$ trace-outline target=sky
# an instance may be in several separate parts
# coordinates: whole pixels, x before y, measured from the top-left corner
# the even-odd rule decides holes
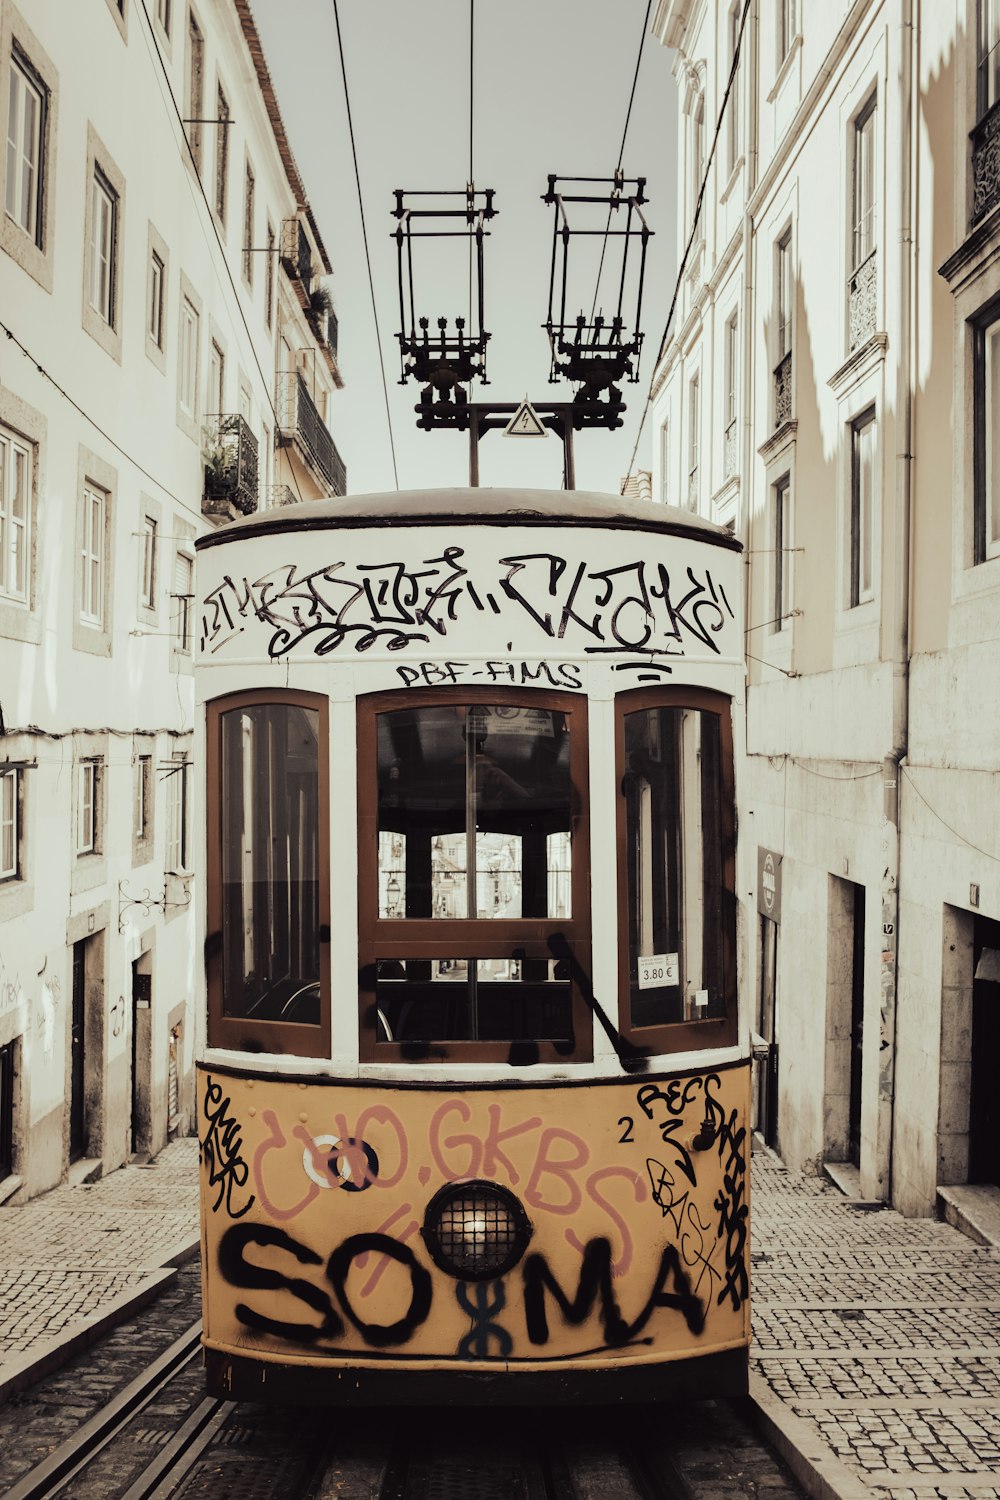
[[[339,357],[346,388],[335,397],[330,427],[347,466],[350,494],[396,488],[378,354],[381,343],[400,490],[468,484],[468,437],[453,431],[424,432],[416,428],[417,384],[400,385],[399,315],[393,190],[464,190],[470,166],[470,14],[474,5],[473,168],[476,188],[494,188],[496,210],[484,251],[489,385],[473,387],[472,400],[562,402],[575,390],[565,380],[550,386],[547,318],[553,211],[541,202],[549,173],[611,178],[619,156],[647,0],[341,0],[339,13],[380,335],[376,337],[337,41],[334,0],[251,0],[290,142],[335,272],[329,284],[339,321]],[[676,262],[676,87],[671,70],[673,56],[646,32],[623,162],[625,177],[646,176],[650,228],[642,317],[646,340],[638,384],[622,386],[627,408],[622,429],[586,431],[575,436],[576,487],[617,493],[629,463],[672,293]],[[558,438],[513,438],[494,431],[479,446],[482,485],[561,487],[563,450]],[[454,317],[468,312],[467,250],[458,242],[437,240],[420,244],[415,286],[418,315]],[[570,245],[570,305],[590,311],[596,280],[597,237]],[[598,308],[611,304],[613,259],[622,242],[610,242]],[[650,467],[651,439],[648,416],[635,466]]]

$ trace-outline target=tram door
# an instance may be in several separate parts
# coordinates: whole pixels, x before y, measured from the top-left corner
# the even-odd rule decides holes
[[[997,1069],[1000,1064],[1000,923],[978,916],[974,923],[973,947],[974,969],[972,1007],[971,1070],[968,1182],[1000,1186],[1000,1164],[995,1145],[1000,1131],[1000,1098],[996,1086]]]
[[[85,1017],[86,955],[87,939],[73,944],[71,1039],[71,1067],[69,1125],[69,1157],[72,1162],[86,1155],[87,1144],[84,1080],[85,1072]]]

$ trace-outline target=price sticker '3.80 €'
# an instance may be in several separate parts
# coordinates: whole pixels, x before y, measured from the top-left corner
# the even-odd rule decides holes
[[[673,986],[679,984],[679,966],[677,953],[671,953],[638,958],[638,986],[640,990],[665,986]]]

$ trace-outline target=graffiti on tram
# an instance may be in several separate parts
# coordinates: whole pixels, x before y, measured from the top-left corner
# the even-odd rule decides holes
[[[303,653],[321,657],[340,650],[364,653],[375,647],[394,654],[412,647],[443,646],[451,635],[460,638],[467,650],[478,621],[486,651],[506,629],[510,652],[555,642],[586,654],[629,654],[644,659],[731,655],[739,649],[734,610],[719,572],[699,560],[668,562],[632,557],[611,567],[554,551],[514,553],[485,560],[454,544],[419,562],[330,560],[317,567],[289,561],[253,577],[224,575],[203,597],[200,636],[201,652],[213,655],[258,622],[264,628],[267,654],[274,660]],[[571,688],[573,670],[562,662],[553,671]]]
[[[234,1343],[256,1335],[332,1353],[343,1343],[362,1350],[398,1350],[474,1362],[529,1359],[543,1351],[574,1357],[654,1343],[668,1314],[671,1342],[732,1341],[744,1331],[748,1294],[745,1069],[587,1090],[485,1091],[462,1095],[338,1088],[202,1075],[201,1098],[203,1201],[210,1252],[209,1319],[229,1325]],[[421,1229],[426,1203],[441,1186],[473,1179],[495,1182],[517,1194],[530,1218],[531,1238],[519,1263],[504,1275],[470,1283],[429,1267]],[[574,1117],[587,1111],[586,1128]]]

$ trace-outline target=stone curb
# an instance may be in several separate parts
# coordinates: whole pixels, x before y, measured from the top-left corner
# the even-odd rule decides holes
[[[872,1491],[857,1474],[839,1459],[806,1421],[792,1413],[781,1400],[773,1395],[762,1376],[750,1371],[748,1399],[752,1415],[765,1438],[776,1450],[812,1500],[871,1500]]]
[[[79,1352],[154,1300],[177,1275],[177,1267],[197,1257],[200,1247],[200,1237],[182,1242],[168,1254],[158,1257],[154,1265],[143,1267],[147,1276],[139,1286],[122,1292],[99,1313],[70,1325],[58,1335],[10,1362],[0,1360],[0,1403],[60,1368]]]

